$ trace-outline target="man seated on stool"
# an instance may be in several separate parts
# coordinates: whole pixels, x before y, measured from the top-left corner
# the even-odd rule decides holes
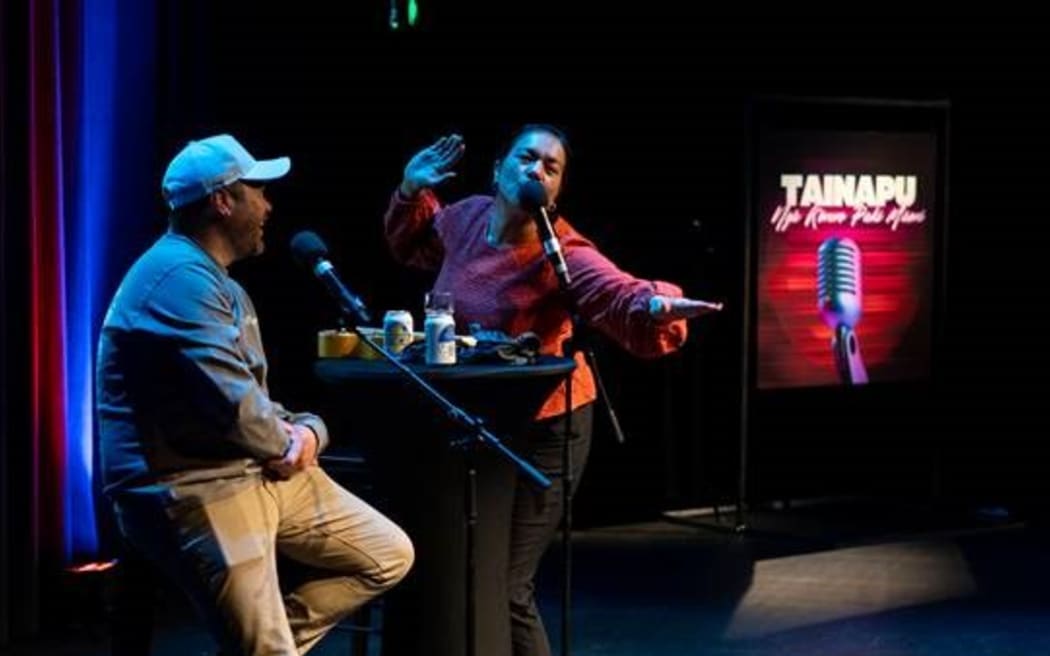
[[[306,652],[346,615],[403,579],[414,561],[412,544],[401,528],[337,484],[318,466],[317,455],[329,443],[325,423],[314,414],[290,412],[268,396],[266,364],[257,314],[245,290],[227,274],[231,263],[263,252],[263,229],[272,212],[263,185],[288,173],[289,159],[255,160],[232,136],[220,135],[188,143],[169,164],[161,187],[170,209],[170,228],[130,267],[104,319],[98,352],[97,398],[105,495],[113,502],[118,524],[127,541],[186,590],[224,650],[235,655],[291,655]],[[309,566],[316,575],[283,596],[277,580],[277,553]]]

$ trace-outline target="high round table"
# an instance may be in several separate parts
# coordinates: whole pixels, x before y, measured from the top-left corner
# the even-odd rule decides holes
[[[352,447],[365,456],[371,489],[361,494],[407,531],[416,549],[416,563],[407,578],[383,597],[383,656],[463,656],[466,652],[466,541],[465,492],[468,488],[464,449],[451,445],[467,436],[406,376],[385,360],[328,358],[315,361],[314,372],[325,388],[324,413],[335,449]],[[514,435],[533,418],[543,402],[576,366],[570,359],[542,356],[533,364],[459,364],[448,366],[409,364],[410,368],[467,413],[484,420],[486,427],[517,455],[526,458],[527,451]],[[503,454],[479,444],[474,449],[478,519],[475,531],[475,635],[476,655],[511,656],[506,577],[513,492],[519,473],[516,466]]]

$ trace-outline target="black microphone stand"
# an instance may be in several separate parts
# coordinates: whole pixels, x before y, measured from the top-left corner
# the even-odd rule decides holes
[[[566,409],[562,450],[562,513],[562,546],[563,568],[561,651],[562,656],[569,656],[571,652],[571,583],[572,561],[572,528],[573,522],[572,505],[574,481],[573,464],[570,441],[574,435],[572,395],[572,370],[566,375],[565,402]],[[599,395],[603,399],[616,440],[620,444],[625,443],[625,436],[604,385],[595,355],[586,337],[587,329],[579,315],[578,308],[570,292],[570,280],[566,269],[563,275],[559,270],[559,262],[551,261],[559,286],[560,294],[568,310],[572,327],[572,336],[563,343],[563,356],[574,361],[576,352],[582,352],[593,374]],[[548,225],[550,238],[558,239],[545,209],[540,211],[540,219]]]
[[[380,354],[397,369],[408,378],[445,412],[446,416],[465,430],[465,436],[452,445],[464,450],[466,469],[464,481],[466,546],[466,652],[467,656],[476,656],[476,530],[478,522],[477,501],[477,490],[476,447],[480,444],[493,449],[509,460],[539,487],[545,489],[551,487],[551,481],[528,462],[513,452],[485,427],[481,418],[472,416],[454,404],[382,346],[378,345],[355,324],[354,332],[370,347]]]

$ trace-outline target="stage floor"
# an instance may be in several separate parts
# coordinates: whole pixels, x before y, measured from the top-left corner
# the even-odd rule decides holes
[[[897,656],[991,656],[1050,653],[1050,602],[1045,592],[1050,581],[1050,531],[992,513],[941,513],[935,516],[901,506],[852,504],[829,509],[816,507],[753,513],[748,518],[753,531],[741,536],[687,520],[666,520],[577,531],[574,542],[573,654],[584,656],[702,655],[765,656],[775,654]],[[209,639],[176,595],[161,591],[153,655],[180,656],[214,653]],[[45,640],[12,648],[9,654],[104,656],[110,653],[106,627],[69,621]],[[561,620],[559,551],[555,546],[548,555],[539,578],[543,614],[557,654]],[[311,653],[321,656],[349,654],[349,634],[334,632]]]

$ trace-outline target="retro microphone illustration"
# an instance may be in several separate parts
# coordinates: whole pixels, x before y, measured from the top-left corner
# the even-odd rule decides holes
[[[859,344],[854,330],[860,319],[862,311],[861,253],[858,245],[851,239],[832,236],[822,242],[818,249],[817,275],[818,307],[821,318],[834,332],[832,343],[832,352],[840,379],[844,384],[853,385],[868,383],[867,373],[861,356]]]

